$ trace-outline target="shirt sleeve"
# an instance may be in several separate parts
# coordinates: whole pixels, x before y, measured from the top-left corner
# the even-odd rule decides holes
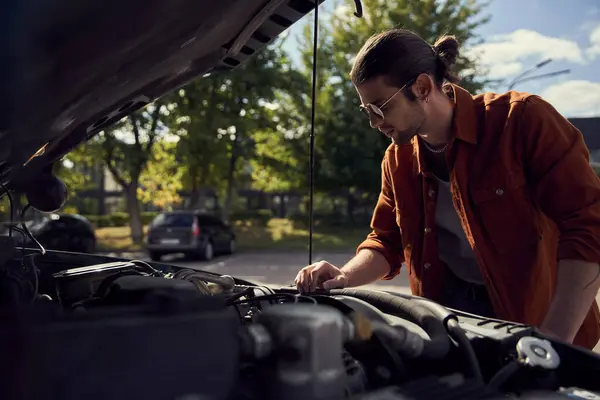
[[[402,248],[402,242],[401,233],[396,221],[396,211],[391,177],[389,172],[388,155],[387,151],[382,162],[382,178],[381,191],[374,212],[372,219],[371,226],[372,231],[367,237],[365,241],[360,244],[357,249],[357,253],[363,249],[371,249],[380,252],[386,259],[390,266],[390,272],[382,279],[387,280],[391,279],[399,273],[402,264],[404,260]]]
[[[534,187],[534,195],[543,212],[556,223],[560,233],[557,259],[571,259],[600,263],[600,180],[589,162],[589,152],[579,131],[551,105],[537,96],[531,96],[525,102],[522,118],[521,132],[525,142],[524,148],[525,170]]]

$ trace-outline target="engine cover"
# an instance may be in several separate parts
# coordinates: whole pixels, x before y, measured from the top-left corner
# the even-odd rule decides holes
[[[135,399],[170,399],[197,398],[226,399],[237,381],[239,350],[239,318],[233,308],[225,308],[221,299],[198,295],[194,302],[187,298],[182,303],[173,293],[167,307],[158,303],[134,307],[104,307],[66,315],[49,314],[49,310],[29,311],[21,310],[18,315],[1,316],[0,341],[0,352],[3,356],[0,365],[0,397],[14,399],[43,399],[58,398],[66,400]],[[177,304],[186,304],[178,309]]]

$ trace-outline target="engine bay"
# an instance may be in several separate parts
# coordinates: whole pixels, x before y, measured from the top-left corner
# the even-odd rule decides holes
[[[426,299],[391,292],[349,289],[301,295],[293,288],[269,288],[224,275],[135,260],[128,261],[69,253],[52,252],[4,262],[0,279],[0,333],[3,356],[0,391],[5,399],[258,399],[349,399],[364,400],[521,398],[525,399],[600,398],[600,356],[587,350],[545,338],[536,329],[521,324],[484,318],[448,309]]]

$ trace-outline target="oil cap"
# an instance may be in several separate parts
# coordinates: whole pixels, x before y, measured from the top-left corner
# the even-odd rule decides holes
[[[554,349],[550,341],[529,336],[527,336],[520,339],[517,344],[517,351],[520,361],[526,365],[532,367],[538,367],[546,369],[556,369],[560,364],[560,358]]]

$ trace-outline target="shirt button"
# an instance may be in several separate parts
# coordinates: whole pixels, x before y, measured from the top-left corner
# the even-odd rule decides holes
[[[427,269],[429,269],[431,266],[432,265],[428,262],[424,264],[424,268]]]
[[[426,234],[431,232],[431,228],[428,227],[424,229],[424,231]]]
[[[495,193],[497,194],[495,195],[502,196],[504,194],[504,190],[502,188],[498,188],[499,189],[496,189]]]

